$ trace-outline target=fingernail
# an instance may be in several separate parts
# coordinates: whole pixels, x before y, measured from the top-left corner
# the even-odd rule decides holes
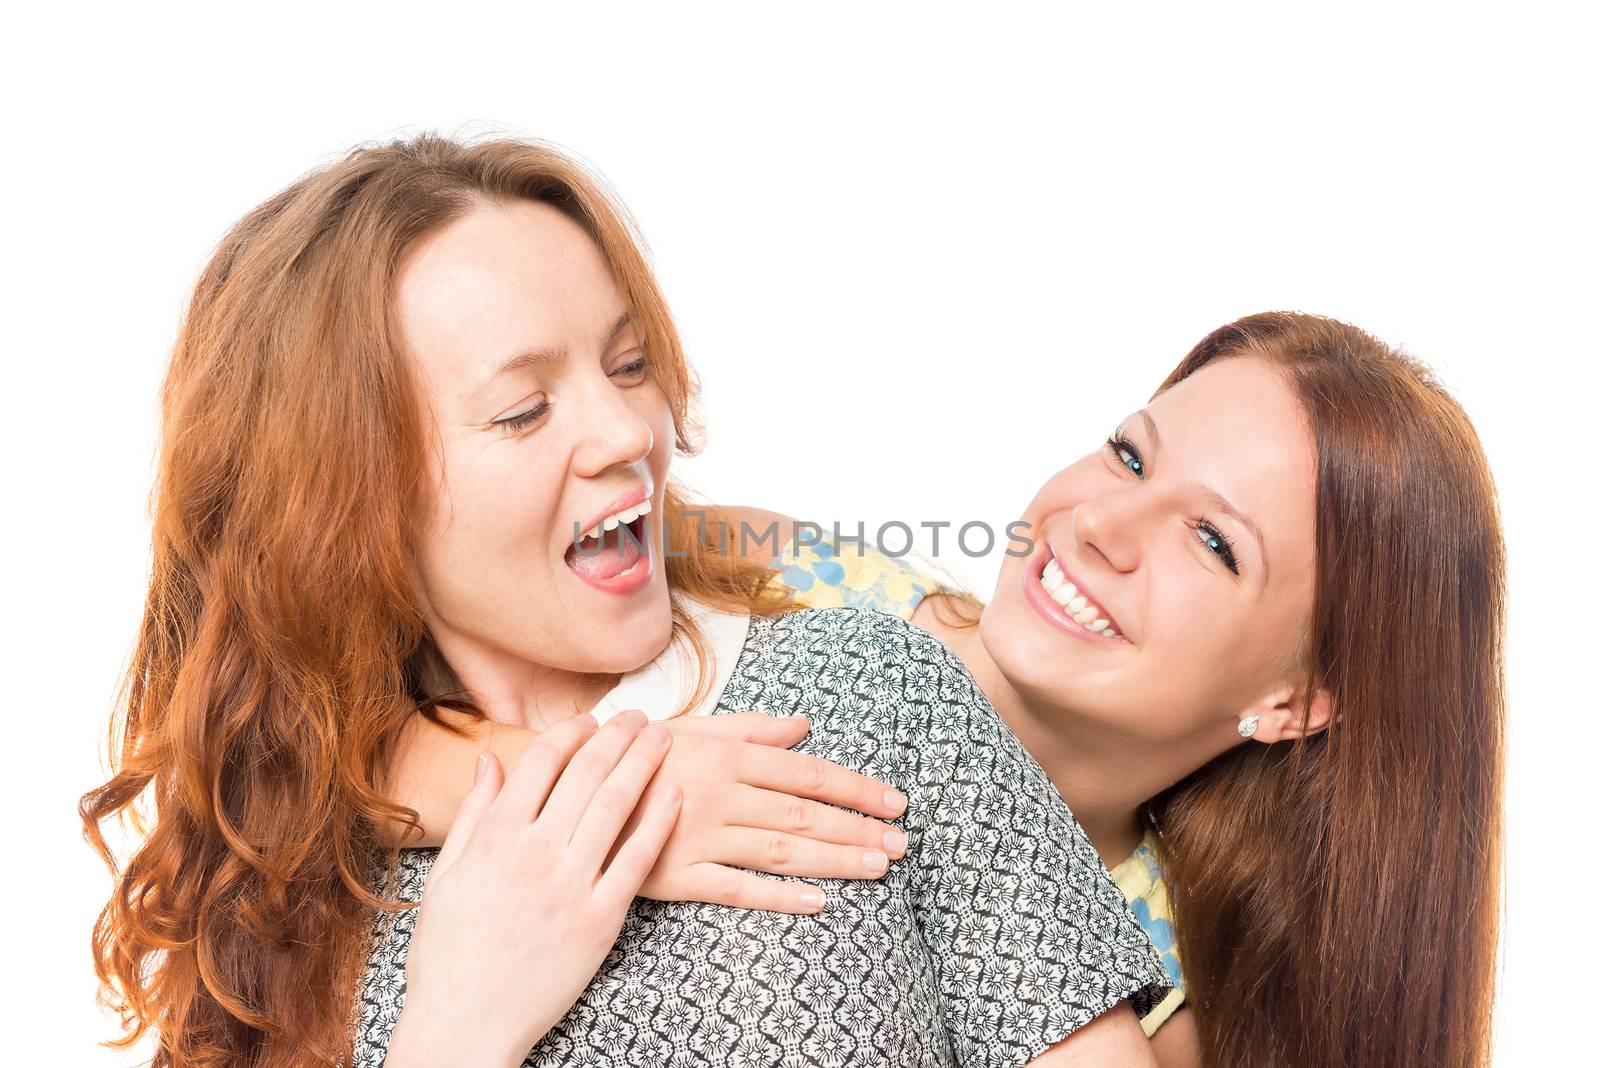
[[[897,814],[905,809],[907,802],[906,797],[897,790],[889,789],[884,792],[884,800],[887,807]]]
[[[648,744],[657,746],[665,744],[669,736],[667,729],[659,724],[651,724],[642,730],[639,738]]]
[[[892,828],[884,832],[883,838],[885,849],[888,853],[896,857],[903,855],[907,845],[906,835],[900,830]]]
[[[620,715],[628,718],[628,722],[634,722],[641,725],[648,722],[648,718],[641,710],[635,709],[627,709]]]
[[[863,853],[863,862],[866,869],[873,873],[881,873],[887,870],[888,858],[884,852],[876,850],[868,850]]]
[[[474,784],[482,780],[487,771],[489,760],[489,754],[486,750],[485,752],[480,753],[476,761]]]
[[[814,912],[820,912],[824,903],[824,892],[819,888],[805,888],[800,893],[800,899],[802,906]]]

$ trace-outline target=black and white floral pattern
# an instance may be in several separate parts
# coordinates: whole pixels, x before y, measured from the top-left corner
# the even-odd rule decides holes
[[[1022,1065],[1125,998],[1142,1015],[1170,989],[1162,964],[1108,872],[1044,773],[1001,721],[959,661],[939,640],[890,615],[834,608],[755,620],[716,713],[750,710],[810,716],[811,730],[798,749],[831,759],[893,784],[908,794],[907,853],[878,881],[822,880],[827,906],[816,916],[791,916],[691,903],[634,902],[611,954],[574,1008],[528,1055],[525,1066],[841,1066]],[[379,1066],[404,1000],[404,958],[417,913],[375,914],[374,943],[353,1024],[356,1068]],[[437,849],[404,849],[384,888],[391,900],[418,901]]]

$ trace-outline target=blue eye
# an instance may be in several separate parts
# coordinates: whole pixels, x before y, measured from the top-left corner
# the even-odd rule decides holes
[[[1194,527],[1195,533],[1203,546],[1220,560],[1235,575],[1240,575],[1240,568],[1232,546],[1227,537],[1203,516]],[[1142,481],[1147,477],[1143,459],[1137,447],[1127,439],[1120,428],[1105,441],[1105,448],[1112,457]]]
[[[1119,434],[1114,434],[1106,440],[1106,447],[1115,459],[1142,480],[1145,476],[1142,457],[1135,446],[1124,437]]]
[[[1203,518],[1196,524],[1196,533],[1203,546],[1218,557],[1235,575],[1239,575],[1239,567],[1231,545],[1227,538],[1208,521]]]

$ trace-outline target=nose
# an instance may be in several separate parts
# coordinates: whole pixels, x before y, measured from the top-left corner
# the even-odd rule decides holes
[[[1141,557],[1141,540],[1148,526],[1147,507],[1151,496],[1146,487],[1129,487],[1114,490],[1081,502],[1073,510],[1073,533],[1080,546],[1102,558],[1107,566],[1119,572],[1131,572],[1138,567]]]
[[[582,426],[574,452],[574,471],[582,477],[596,477],[615,467],[633,465],[649,457],[654,445],[654,435],[649,421],[629,401],[627,393],[605,379],[602,384],[580,397]]]

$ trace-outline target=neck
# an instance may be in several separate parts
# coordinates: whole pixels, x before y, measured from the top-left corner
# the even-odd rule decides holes
[[[1162,758],[1163,747],[1022,694],[1007,680],[984,645],[976,627],[950,627],[920,605],[911,622],[941,638],[965,664],[997,712],[1047,774],[1109,869],[1127,858],[1138,845],[1144,833],[1141,805],[1200,765],[1182,757]]]
[[[542,731],[565,719],[589,711],[621,678],[615,674],[594,674],[565,671],[531,663],[504,651],[443,638],[438,647],[448,677],[428,680],[433,693],[458,688],[467,689],[490,721]]]

